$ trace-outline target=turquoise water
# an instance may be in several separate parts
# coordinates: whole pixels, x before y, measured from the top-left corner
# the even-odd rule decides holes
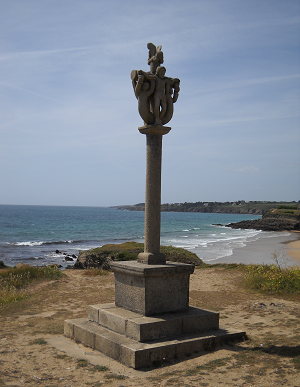
[[[114,208],[92,207],[19,206],[11,205],[0,205],[0,258],[5,264],[14,265],[20,262],[36,265],[43,265],[55,263],[65,266],[71,263],[65,261],[65,254],[78,255],[79,250],[84,250],[101,246],[108,243],[120,243],[133,240],[139,242],[144,242],[144,212],[134,211],[122,211]],[[250,215],[230,214],[178,213],[162,212],[161,217],[161,244],[182,247],[194,252],[204,261],[213,263],[215,259],[231,255],[234,248],[245,246],[247,242],[260,238],[277,236],[276,233],[263,232],[254,230],[235,230],[220,226],[214,226],[214,224],[226,224],[247,219],[256,219],[260,216]]]

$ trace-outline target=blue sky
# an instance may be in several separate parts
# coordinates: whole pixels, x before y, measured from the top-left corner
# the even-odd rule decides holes
[[[145,138],[136,129],[143,124],[137,110],[137,102],[132,89],[130,74],[132,69],[149,70],[147,42],[162,45],[167,76],[181,78],[181,88],[171,125],[172,130],[163,140],[162,202],[226,201],[245,200],[300,200],[300,190],[300,0],[189,0],[184,1],[100,0],[0,0],[0,204],[31,204],[105,206],[144,202],[146,157]]]

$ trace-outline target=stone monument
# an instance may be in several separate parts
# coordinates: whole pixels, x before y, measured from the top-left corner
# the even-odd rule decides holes
[[[137,261],[112,262],[111,267],[115,277],[115,303],[88,306],[88,318],[66,320],[64,330],[66,336],[97,350],[126,365],[137,369],[159,364],[166,360],[177,359],[185,355],[200,351],[204,348],[211,348],[220,343],[244,338],[246,332],[238,332],[229,328],[219,329],[219,314],[189,306],[189,277],[194,271],[194,266],[180,263],[166,262],[166,258],[160,251],[160,229],[162,137],[172,129],[165,126],[173,117],[173,106],[178,98],[180,82],[178,78],[165,77],[166,69],[160,65],[164,62],[162,48],[148,42],[150,71],[134,70],[130,73],[135,96],[138,100],[138,111],[145,124],[138,128],[141,133],[146,135],[147,151],[145,208],[145,233],[144,252],[139,254]]]

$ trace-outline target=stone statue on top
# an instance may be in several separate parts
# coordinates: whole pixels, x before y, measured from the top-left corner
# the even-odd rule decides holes
[[[180,80],[176,78],[165,77],[166,68],[162,65],[164,61],[163,57],[162,46],[156,47],[153,43],[148,43],[147,48],[149,49],[148,64],[150,67],[150,72],[145,72],[142,70],[132,70],[131,75],[132,83],[135,95],[138,100],[138,110],[141,117],[144,121],[144,125],[153,125],[162,126],[168,123],[171,119],[173,115],[173,104],[177,101],[178,97]]]

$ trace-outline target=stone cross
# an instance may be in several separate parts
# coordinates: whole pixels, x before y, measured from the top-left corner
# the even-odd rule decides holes
[[[150,72],[132,71],[132,80],[135,94],[139,101],[139,111],[145,124],[138,130],[147,136],[147,161],[145,215],[145,237],[144,252],[138,255],[138,261],[111,261],[110,265],[115,277],[115,303],[90,305],[88,311],[88,318],[65,320],[64,333],[67,337],[99,351],[123,364],[137,369],[160,365],[168,361],[191,355],[207,348],[214,348],[216,344],[245,338],[245,332],[236,331],[229,327],[219,329],[219,313],[209,311],[189,306],[189,279],[194,270],[193,265],[176,262],[166,261],[165,256],[160,253],[160,213],[162,136],[172,129],[163,125],[171,119],[173,112],[173,103],[177,100],[179,89],[179,79],[165,78],[165,68],[161,67],[163,56],[160,46],[156,48],[153,44],[148,43]]]
[[[176,78],[165,77],[166,68],[160,65],[164,62],[161,46],[156,47],[153,43],[148,43],[149,54],[148,61],[150,68],[149,73],[142,70],[133,70],[130,74],[135,95],[138,100],[138,110],[141,117],[144,121],[144,125],[138,128],[141,134],[146,134],[147,140],[146,192],[145,197],[145,235],[144,252],[139,254],[137,261],[148,264],[166,264],[165,254],[160,253],[160,235],[161,213],[161,171],[162,149],[162,136],[170,131],[171,127],[163,126],[170,121],[173,115],[173,106],[178,98],[180,80]]]

